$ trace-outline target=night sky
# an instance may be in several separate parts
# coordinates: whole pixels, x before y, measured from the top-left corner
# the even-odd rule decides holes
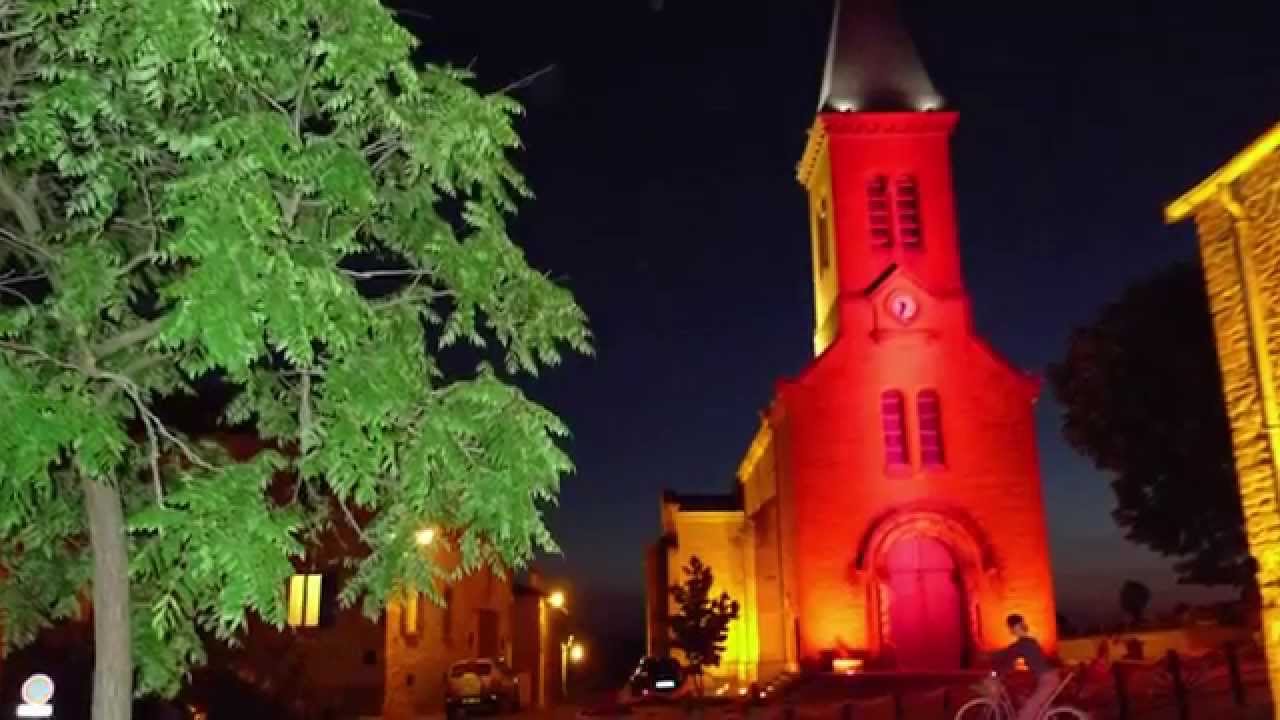
[[[473,67],[485,88],[497,88],[552,64],[556,67],[516,94],[527,106],[521,163],[537,195],[516,220],[515,234],[533,263],[569,285],[591,318],[599,356],[570,361],[532,385],[533,395],[567,419],[578,473],[564,483],[560,507],[549,515],[564,556],[543,564],[549,574],[565,575],[591,620],[642,627],[642,549],[657,535],[660,490],[727,491],[777,378],[797,373],[811,357],[811,296],[807,209],[793,172],[815,112],[831,13],[830,0],[759,2],[716,0],[452,0],[435,3],[392,0],[423,39],[427,57]],[[961,251],[979,328],[1014,364],[1037,372],[1063,355],[1067,335],[1136,279],[1195,252],[1191,226],[1164,227],[1161,208],[1280,119],[1280,3],[1248,0],[1221,3],[1123,2],[1057,4],[1054,12],[1034,3],[904,2],[908,26],[936,85],[962,117],[953,142]],[[1110,519],[1112,500],[1106,480],[1061,441],[1058,410],[1047,387],[1038,409],[1040,448],[1060,601],[1069,615],[1115,606],[1120,581],[1132,577],[1149,582],[1161,607],[1176,599],[1168,562],[1126,543]]]

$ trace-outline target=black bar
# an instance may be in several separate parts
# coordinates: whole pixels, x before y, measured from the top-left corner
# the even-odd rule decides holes
[[[1237,648],[1234,642],[1228,641],[1223,648],[1228,667],[1233,696],[1238,707],[1247,707],[1247,695],[1241,672]]]
[[[1172,681],[1174,693],[1174,698],[1178,708],[1178,714],[1179,720],[1190,720],[1190,711],[1186,689],[1182,676],[1180,659],[1176,651],[1171,649],[1166,654],[1169,672]]]
[[[1119,720],[1128,720],[1130,716],[1130,709],[1129,700],[1127,692],[1127,679],[1125,675],[1122,663],[1114,663],[1112,669],[1117,699],[1118,715]]]

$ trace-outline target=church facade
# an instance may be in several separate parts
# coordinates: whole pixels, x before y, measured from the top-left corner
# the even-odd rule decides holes
[[[1039,381],[1013,367],[976,332],[958,253],[949,141],[958,116],[945,108],[889,1],[845,0],[837,5],[818,112],[798,169],[798,180],[808,194],[814,298],[814,358],[798,376],[780,381],[738,470],[735,489],[723,496],[685,496],[669,492],[662,499],[662,536],[647,555],[649,646],[657,654],[668,651],[669,588],[692,555],[712,567],[719,586],[743,605],[718,672],[730,684],[763,680],[804,665],[929,671],[959,669],[977,661],[979,654],[1008,641],[1005,616],[1020,612],[1050,652],[1056,645],[1055,608],[1034,424]]]

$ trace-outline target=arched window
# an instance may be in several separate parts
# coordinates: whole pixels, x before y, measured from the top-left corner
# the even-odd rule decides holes
[[[942,433],[941,412],[939,395],[936,390],[928,389],[920,392],[917,398],[917,411],[919,423],[921,462],[925,467],[939,467],[945,465],[945,457]]]
[[[897,467],[908,465],[908,459],[903,392],[896,390],[887,390],[881,394],[881,406],[886,466]]]
[[[890,248],[893,243],[892,223],[888,179],[886,175],[873,175],[867,183],[867,195],[868,223],[871,245],[876,248]]]
[[[895,189],[896,221],[899,240],[905,248],[919,249],[922,244],[922,233],[920,215],[920,203],[919,192],[915,177],[911,175],[901,175],[896,180]]]

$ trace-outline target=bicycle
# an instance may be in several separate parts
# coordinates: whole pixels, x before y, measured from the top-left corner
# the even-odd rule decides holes
[[[961,706],[954,716],[954,720],[1012,720],[1016,715],[1011,698],[1003,682],[993,675],[989,680],[984,695],[973,699]],[[1066,705],[1054,705],[1054,702],[1074,677],[1074,673],[1067,673],[1045,703],[1045,708],[1037,715],[1037,720],[1091,720],[1091,715],[1077,708]]]

